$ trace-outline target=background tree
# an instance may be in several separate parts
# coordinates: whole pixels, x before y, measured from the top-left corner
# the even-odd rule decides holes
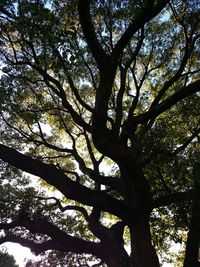
[[[1,252],[0,250],[0,266],[3,267],[18,267],[18,266],[15,261],[14,257],[12,255],[8,254],[6,250],[2,250]]]
[[[1,25],[0,36],[2,71],[0,94],[1,130],[0,158],[2,159],[1,186],[2,196],[0,200],[2,206],[0,227],[3,231],[0,242],[16,242],[28,247],[36,254],[44,253],[49,250],[68,254],[68,260],[75,266],[96,260],[96,266],[115,266],[153,267],[160,266],[156,250],[161,254],[168,249],[168,244],[173,240],[178,243],[188,230],[184,266],[197,266],[200,238],[198,234],[199,188],[198,168],[199,164],[199,100],[200,82],[199,78],[200,8],[198,1],[185,0],[161,1],[112,1],[107,0],[91,1],[87,0],[71,1],[20,1],[4,0],[0,7],[0,15]],[[124,242],[129,242],[130,256],[125,249]],[[35,176],[39,177],[40,186],[34,186]],[[34,175],[29,177],[20,171]]]

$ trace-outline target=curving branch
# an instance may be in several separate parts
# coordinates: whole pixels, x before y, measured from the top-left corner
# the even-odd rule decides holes
[[[72,149],[64,148],[58,146],[50,143],[46,140],[42,130],[38,123],[39,130],[40,134],[38,134],[35,132],[29,127],[30,132],[40,138],[41,140],[34,138],[33,135],[26,133],[26,132],[10,123],[9,122],[5,117],[1,111],[0,114],[0,115],[3,121],[7,124],[9,128],[13,129],[14,131],[18,133],[28,141],[33,143],[37,145],[38,146],[43,145],[48,148],[58,152],[64,153],[68,153],[68,155],[62,155],[63,157],[67,157],[71,155],[73,152],[73,150]]]
[[[72,199],[81,203],[89,206],[93,206],[101,209],[117,216],[124,219],[128,218],[128,214],[132,213],[132,209],[122,202],[102,192],[96,192],[76,182],[71,180],[63,171],[59,169],[54,165],[44,163],[38,160],[34,159],[19,152],[0,143],[0,159],[8,163],[17,168],[34,175],[40,177],[49,184],[53,186],[57,189],[67,198]]]
[[[10,223],[0,223],[0,229],[5,230],[14,230],[15,227],[25,227],[30,233],[35,234],[43,234],[49,237],[49,240],[38,243],[28,239],[12,234],[0,238],[0,244],[7,242],[15,242],[30,248],[36,255],[48,250],[56,250],[64,252],[83,253],[92,254],[106,262],[110,262],[110,250],[111,252],[116,245],[119,254],[115,255],[117,256],[116,262],[120,259],[121,255],[125,255],[129,262],[129,258],[123,246],[123,231],[125,226],[123,222],[118,222],[110,228],[102,227],[101,229],[104,233],[100,242],[87,241],[80,238],[69,235],[64,231],[61,230],[50,222],[43,218],[33,220],[29,218],[25,215]],[[113,248],[113,243],[115,245]]]
[[[177,81],[178,81],[182,74],[189,59],[194,48],[195,42],[195,38],[192,38],[192,36],[189,38],[188,39],[186,35],[186,41],[184,54],[182,60],[178,69],[175,74],[175,75],[171,76],[173,77],[167,81],[158,93],[154,100],[153,101],[149,110],[153,110],[158,104],[159,102],[170,87]]]
[[[98,182],[106,186],[108,186],[112,189],[110,190],[116,190],[119,192],[121,192],[121,185],[120,180],[116,177],[110,176],[106,176],[102,175],[97,171],[90,168],[86,166],[84,159],[81,157],[77,151],[76,146],[76,140],[68,130],[66,127],[65,128],[67,132],[70,136],[72,140],[73,144],[73,146],[72,155],[77,162],[79,166],[79,169],[85,174],[89,176],[89,178],[96,182]],[[95,164],[99,165],[101,161],[101,157],[99,163],[95,158],[93,154],[93,162],[94,166]],[[83,135],[85,135],[87,146],[90,146],[89,142],[88,142],[86,133]],[[88,147],[90,151],[89,152],[89,153],[91,157],[93,153],[91,149],[93,149]],[[94,162],[95,160],[96,162],[96,163]]]
[[[25,64],[29,65],[35,70],[43,77],[44,81],[49,88],[51,88],[54,93],[61,99],[63,107],[67,109],[74,121],[76,123],[85,129],[89,132],[91,132],[91,128],[89,124],[85,122],[81,116],[77,113],[67,99],[66,94],[62,86],[59,81],[50,75],[44,70],[41,67],[28,63]],[[51,85],[54,84],[55,86]],[[20,62],[17,63],[20,64]],[[55,87],[56,85],[56,89]]]
[[[142,124],[148,122],[148,120],[153,119],[154,119],[164,112],[168,110],[179,102],[187,97],[200,91],[200,79],[192,83],[187,86],[182,87],[178,92],[176,92],[164,100],[159,104],[152,110],[150,110],[142,114],[136,116],[132,118],[131,122],[129,125],[130,129],[137,124]]]
[[[53,48],[53,50],[58,57],[60,62],[62,63],[63,67],[64,70],[68,81],[68,83],[76,99],[79,103],[81,105],[87,110],[92,113],[93,113],[93,109],[85,102],[84,101],[81,97],[79,93],[78,89],[75,85],[71,75],[70,74],[69,69],[68,71],[67,65],[64,58],[63,58],[58,50],[59,49]]]
[[[79,0],[78,5],[79,18],[86,41],[96,61],[99,69],[102,70],[103,70],[106,65],[108,58],[104,50],[100,44],[97,38],[90,14],[90,1],[88,0]]]
[[[63,212],[70,210],[78,211],[79,212],[83,215],[87,222],[89,220],[89,216],[86,209],[82,207],[75,205],[71,205],[63,206],[58,198],[54,197],[42,197],[38,196],[40,197],[36,197],[37,199],[45,201],[52,200],[56,201],[54,203],[50,205],[52,207],[57,206],[60,211]]]
[[[46,235],[51,239],[40,243],[36,243],[33,241],[14,235],[10,235],[0,238],[0,243],[11,242],[15,242],[20,244],[31,248],[36,254],[40,254],[40,253],[50,249],[53,250],[57,250],[65,252],[84,253],[92,254],[97,256],[103,258],[102,253],[102,244],[83,240],[77,237],[73,237],[69,235],[45,219],[44,218],[32,220],[27,217],[16,220],[10,223],[0,223],[0,229],[4,230],[8,230],[13,229],[16,227],[24,227],[32,233],[37,235],[38,233]]]
[[[147,0],[148,4],[142,8],[140,12],[137,12],[137,13],[122,36],[118,42],[113,50],[112,56],[116,57],[116,55],[120,55],[135,33],[140,29],[149,21],[161,12],[161,11],[169,2],[169,0],[164,0],[154,1],[150,0],[152,1],[148,1]]]

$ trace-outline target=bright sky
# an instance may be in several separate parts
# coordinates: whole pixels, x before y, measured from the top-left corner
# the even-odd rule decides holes
[[[17,264],[20,266],[18,267],[24,267],[28,259],[39,260],[39,255],[38,257],[34,256],[35,255],[31,253],[30,249],[20,246],[22,245],[12,243],[8,242],[10,243],[6,243],[3,245],[2,246],[7,248],[8,253],[14,256],[15,259]],[[172,252],[177,252],[181,249],[181,245],[174,244],[172,250],[174,251]],[[173,267],[174,265],[170,263],[166,263],[161,266],[163,267]]]
[[[8,242],[8,243],[3,244],[0,248],[2,247],[7,249],[7,252],[11,255],[13,255],[16,261],[16,262],[19,266],[20,267],[24,267],[28,259],[32,259],[36,260],[39,259],[39,256],[37,257],[32,254],[30,250],[30,249],[21,246],[21,245]]]
[[[9,242],[9,243],[4,244],[3,247],[6,247],[9,254],[13,255],[16,261],[16,262],[19,266],[20,267],[24,267],[28,259],[30,259],[39,260],[39,256],[37,257],[32,254],[30,250],[30,249],[20,246],[22,245],[14,244]],[[173,267],[173,265],[168,263],[166,263],[161,267]]]

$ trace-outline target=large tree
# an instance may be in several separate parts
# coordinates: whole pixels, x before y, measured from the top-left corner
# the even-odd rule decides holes
[[[97,266],[155,267],[160,266],[156,250],[161,254],[167,251],[169,242],[180,240],[182,234],[185,239],[186,245],[184,267],[198,266],[198,257],[200,241],[199,220],[200,216],[199,197],[200,190],[199,173],[199,144],[200,122],[199,116],[200,68],[200,4],[198,0],[122,0],[70,0],[66,1],[24,0],[2,0],[0,6],[0,56],[2,71],[0,90],[1,138],[0,150],[1,170],[0,229],[2,229],[0,243],[15,242],[28,247],[37,254],[56,250],[57,254],[68,255],[71,266],[84,265],[86,259]],[[125,249],[125,242],[129,246],[130,254]],[[40,185],[38,189],[34,182],[38,181]],[[188,238],[184,237],[188,229]]]

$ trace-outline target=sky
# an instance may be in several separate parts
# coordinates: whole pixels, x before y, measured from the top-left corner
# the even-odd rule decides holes
[[[24,247],[18,244],[14,244],[14,243],[7,242],[0,246],[0,248],[6,248],[7,252],[11,255],[13,255],[19,267],[24,267],[28,259],[32,259],[36,260],[39,259],[39,256],[37,257],[32,254],[30,249]]]
[[[24,247],[18,244],[16,244],[8,242],[1,246],[0,247],[6,247],[9,254],[13,255],[16,261],[16,262],[19,266],[20,267],[24,267],[28,259],[40,260],[38,259],[41,257],[37,256],[37,257],[32,254],[30,250],[30,249]],[[174,253],[178,252],[181,248],[181,245],[173,245],[172,249]],[[174,265],[170,263],[166,263],[161,266],[163,267],[173,267]]]

